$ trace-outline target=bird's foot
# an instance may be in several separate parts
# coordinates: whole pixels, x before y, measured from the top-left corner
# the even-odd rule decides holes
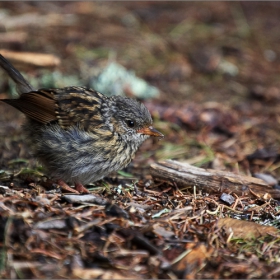
[[[75,183],[75,188],[72,188],[66,184],[63,180],[58,180],[57,182],[59,186],[60,186],[62,190],[77,194],[84,193],[91,193],[80,183]]]
[[[75,183],[75,190],[76,190],[80,193],[90,193],[88,189],[83,186],[83,184],[79,183]]]

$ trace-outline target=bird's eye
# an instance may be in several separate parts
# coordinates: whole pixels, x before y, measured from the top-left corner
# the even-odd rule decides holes
[[[133,128],[135,125],[134,121],[130,120],[127,120],[126,122],[128,126],[128,127]]]

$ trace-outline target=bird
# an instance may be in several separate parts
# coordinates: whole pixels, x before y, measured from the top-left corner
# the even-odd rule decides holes
[[[122,169],[128,165],[134,157],[136,152],[142,143],[151,136],[161,138],[165,136],[154,128],[151,115],[146,106],[142,103],[134,99],[118,95],[108,97],[93,89],[79,86],[69,86],[62,88],[48,88],[34,89],[25,79],[22,75],[4,56],[0,54],[0,65],[15,83],[19,97],[14,99],[0,99],[4,102],[19,110],[26,116],[26,120],[22,127],[26,137],[26,142],[29,146],[33,154],[47,170],[47,174],[63,188],[76,193],[89,193],[85,185],[99,180],[113,172]],[[69,187],[69,183],[74,185],[74,189]]]

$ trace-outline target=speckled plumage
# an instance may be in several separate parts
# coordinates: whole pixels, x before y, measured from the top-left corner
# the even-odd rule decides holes
[[[25,80],[22,76],[4,57],[0,55],[0,64],[16,83],[20,95],[19,99],[9,99],[1,100],[23,112],[28,117],[24,129],[29,143],[35,155],[47,168],[50,174],[54,179],[61,180],[77,184],[87,184],[100,179],[112,172],[123,168],[128,165],[140,145],[150,136],[164,136],[153,128],[151,115],[145,106],[136,100],[119,96],[107,97],[94,90],[83,87],[69,87],[58,89],[44,89],[34,90]]]

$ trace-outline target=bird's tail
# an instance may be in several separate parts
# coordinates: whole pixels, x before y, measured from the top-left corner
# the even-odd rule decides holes
[[[14,68],[14,67],[5,57],[0,54],[0,66],[7,72],[10,77],[16,84],[17,88],[17,92],[20,94],[29,92],[34,90],[34,89],[24,78],[18,70]]]

